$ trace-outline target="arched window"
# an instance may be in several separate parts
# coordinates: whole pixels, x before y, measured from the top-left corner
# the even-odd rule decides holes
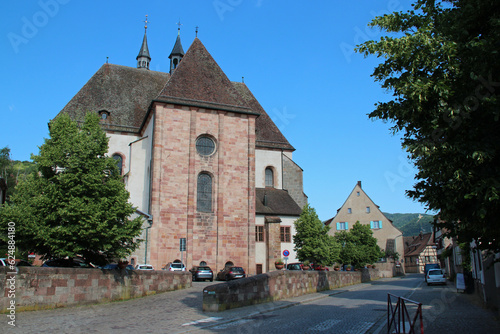
[[[212,177],[208,174],[202,173],[198,175],[197,192],[197,210],[201,212],[212,212]]]
[[[265,186],[268,187],[274,187],[274,174],[272,168],[268,167],[265,170]]]
[[[118,154],[113,154],[113,159],[115,159],[117,167],[119,171],[119,174],[122,175],[123,171],[123,158]]]

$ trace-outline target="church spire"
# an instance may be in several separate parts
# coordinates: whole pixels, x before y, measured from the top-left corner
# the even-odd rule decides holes
[[[174,73],[173,72],[177,67],[185,54],[183,49],[182,46],[180,38],[180,28],[181,24],[179,20],[178,27],[178,33],[177,38],[172,51],[168,58],[170,59],[170,74]]]
[[[147,23],[148,23],[147,19],[147,15],[146,14],[145,27],[144,26],[145,30],[143,41],[138,56],[136,57],[137,63],[137,68],[149,69],[149,64],[151,60],[151,59],[148,48],[147,41],[147,37],[146,33],[147,29]]]

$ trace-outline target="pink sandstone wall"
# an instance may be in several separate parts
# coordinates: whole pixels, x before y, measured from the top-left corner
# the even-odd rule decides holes
[[[150,262],[156,268],[161,268],[167,263],[183,257],[184,262],[188,268],[204,261],[215,271],[221,270],[227,261],[231,261],[236,265],[243,266],[248,273],[255,271],[255,196],[254,192],[255,164],[255,116],[161,104],[155,104],[155,119],[154,150],[152,174],[152,203],[153,225],[150,231]],[[212,187],[213,193],[212,212],[197,212],[196,207],[197,176],[202,172],[208,173],[212,178],[213,183]],[[201,156],[196,152],[195,141],[201,135],[209,135],[216,141],[216,153],[208,157]],[[180,238],[187,238],[187,251],[181,254],[179,247]]]
[[[19,271],[17,275],[10,275],[7,267],[0,267],[0,289],[3,293],[0,299],[0,312],[6,311],[11,300],[15,299],[16,311],[45,309],[65,306],[87,304],[135,298],[162,292],[176,290],[191,287],[192,283],[190,272],[144,271],[110,270],[76,268],[18,267]],[[14,298],[9,297],[12,276],[14,276],[15,285]]]
[[[295,297],[306,294],[338,288],[370,281],[378,278],[378,269],[365,269],[360,271],[348,272],[332,271],[328,272],[320,271],[300,271],[280,270],[219,284],[206,287],[203,292],[203,311],[210,312],[216,312],[239,307],[268,302]]]

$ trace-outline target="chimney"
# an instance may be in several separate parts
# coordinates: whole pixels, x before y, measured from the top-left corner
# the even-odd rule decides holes
[[[361,189],[361,181],[358,181],[357,184]]]

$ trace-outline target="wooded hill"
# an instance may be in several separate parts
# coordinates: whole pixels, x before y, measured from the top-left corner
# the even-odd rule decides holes
[[[422,214],[422,217],[419,222],[419,213],[383,213],[387,218],[393,221],[393,225],[402,231],[404,236],[414,236],[418,235],[421,231],[424,233],[428,233],[432,231],[432,225],[431,223],[435,220],[433,215]]]

